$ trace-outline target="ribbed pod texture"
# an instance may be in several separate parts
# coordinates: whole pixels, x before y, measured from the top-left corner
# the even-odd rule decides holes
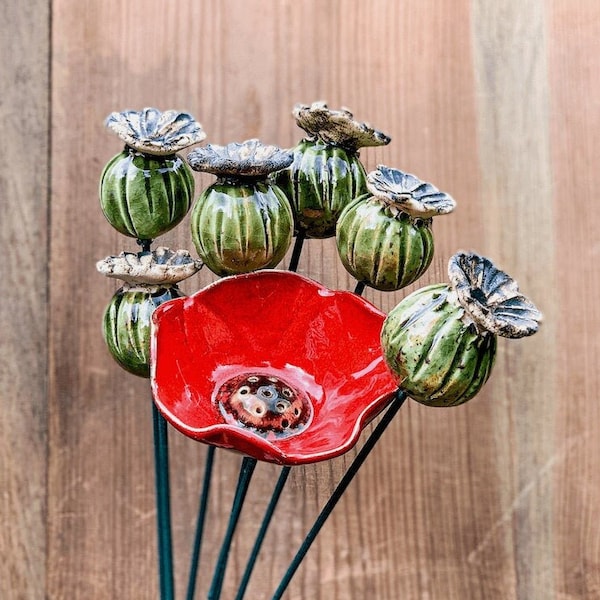
[[[191,170],[181,158],[175,155],[164,157],[152,156],[126,149],[111,159],[107,164],[101,176],[100,189],[100,200],[103,213],[112,226],[122,234],[140,239],[153,239],[175,227],[185,216],[190,208],[194,193],[194,180]]]
[[[293,231],[293,214],[289,202],[281,189],[266,180],[246,182],[218,182],[209,187],[200,197],[192,210],[191,220],[192,238],[199,256],[210,270],[220,276],[250,272],[258,269],[275,267],[283,258],[291,243]]]
[[[346,269],[357,279],[378,290],[387,291],[397,290],[415,281],[427,270],[433,257],[434,246],[430,220],[413,219],[407,213],[395,211],[370,196],[363,196],[351,203],[343,212],[338,222],[336,237],[337,246],[340,258]]]
[[[398,379],[400,385],[413,399],[430,406],[453,406],[465,402],[476,395],[490,375],[496,351],[496,336],[488,332],[479,332],[447,286],[440,284],[423,288],[409,295],[390,312],[382,329],[382,345],[386,362]]]
[[[357,154],[349,153],[337,146],[326,144],[320,141],[302,141],[294,149],[294,161],[289,168],[281,171],[277,176],[277,182],[285,192],[293,207],[296,220],[296,228],[305,232],[308,237],[319,238],[326,238],[334,236],[337,221],[343,209],[357,197],[366,193],[366,174]]]
[[[128,289],[122,288],[115,293],[105,310],[103,321],[103,335],[110,352],[117,362],[129,372],[139,376],[148,378],[150,374],[149,370],[151,325],[151,316],[156,307],[167,301],[184,295],[175,285],[166,287],[151,288],[147,291],[140,288]]]

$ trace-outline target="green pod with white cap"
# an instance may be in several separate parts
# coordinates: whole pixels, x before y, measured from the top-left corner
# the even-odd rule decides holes
[[[409,174],[380,165],[377,170],[369,173],[367,181],[369,193],[356,199],[344,209],[337,224],[336,241],[339,256],[346,270],[359,281],[373,288],[384,291],[394,291],[402,288],[417,280],[428,269],[434,254],[434,242],[432,230],[432,216],[450,213],[455,207],[455,201],[447,194]]]
[[[225,146],[208,145],[190,152],[187,159],[193,169],[218,175],[217,181],[204,190],[193,207],[191,215],[191,235],[197,251],[204,264],[217,275],[224,276],[251,272],[259,269],[275,267],[283,258],[291,243],[293,232],[293,213],[287,197],[275,183],[271,175],[292,163],[292,154],[275,146],[261,144],[256,138],[240,143],[231,143]]]
[[[385,360],[401,387],[415,400],[429,406],[454,406],[464,403],[476,395],[490,376],[495,359],[498,335],[517,338],[536,333],[542,315],[531,302],[520,293],[515,282],[487,259],[472,253],[458,253],[449,262],[450,283],[433,285],[422,288],[405,297],[389,314],[382,329],[381,340]]]
[[[293,163],[277,175],[277,183],[285,192],[293,207],[297,232],[310,238],[329,238],[335,235],[337,221],[343,209],[357,197],[367,192],[366,183],[366,171],[360,160],[359,151],[361,147],[386,145],[392,138],[366,124],[356,120],[348,109],[332,110],[324,102],[315,102],[310,105],[297,104],[292,111],[297,123],[307,134],[293,149]]]

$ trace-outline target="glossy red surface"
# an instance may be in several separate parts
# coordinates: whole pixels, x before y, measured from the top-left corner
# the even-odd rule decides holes
[[[158,307],[153,314],[151,381],[155,402],[166,419],[184,434],[200,441],[235,450],[260,460],[291,465],[320,461],[344,453],[355,444],[363,427],[390,401],[397,387],[384,362],[380,344],[380,333],[385,314],[362,298],[349,292],[332,291],[311,280],[291,272],[267,270],[222,279],[192,296],[171,301]],[[242,375],[272,377],[307,395],[312,406],[311,418],[296,432],[258,431],[236,422],[219,408],[217,394],[229,380],[238,381]]]

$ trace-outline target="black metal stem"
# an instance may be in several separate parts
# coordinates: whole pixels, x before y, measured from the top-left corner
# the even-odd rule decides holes
[[[195,534],[191,560],[186,600],[193,600],[195,593],[198,567],[199,563],[203,534],[207,511],[214,460],[215,450],[215,446],[208,446],[205,463],[205,468],[201,493]]]
[[[366,283],[361,281],[358,281],[355,288],[354,292],[355,294],[361,296],[366,286]]]
[[[256,459],[245,457],[243,458],[237,486],[233,502],[229,521],[218,558],[209,592],[207,596],[208,600],[219,600],[220,598],[231,545],[253,472],[257,463]]]
[[[264,515],[263,519],[245,569],[235,600],[242,600],[245,594],[248,585],[256,562],[267,532],[282,492],[291,470],[291,467],[287,466],[282,468],[281,472]]]
[[[146,253],[151,251],[151,245],[153,241],[152,239],[137,239],[136,241],[138,245],[142,247],[142,252]]]
[[[172,544],[170,502],[169,463],[168,436],[167,423],[152,401],[153,413],[156,499],[159,571],[160,600],[174,600],[175,595],[174,588]]]
[[[280,600],[301,563],[318,534],[340,499],[371,451],[406,399],[406,393],[400,390],[375,428],[338,484],[308,533],[291,563],[271,600]]]
[[[302,251],[304,242],[306,238],[306,234],[304,230],[300,230],[297,234],[288,270],[294,272],[297,270],[301,253]]]

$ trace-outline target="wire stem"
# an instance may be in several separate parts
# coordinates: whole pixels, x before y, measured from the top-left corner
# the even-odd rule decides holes
[[[204,528],[208,504],[215,452],[215,446],[208,446],[205,462],[205,468],[201,493],[195,534],[192,553],[186,600],[192,600],[194,599],[199,561]]]
[[[257,462],[254,458],[244,457],[241,467],[237,486],[233,502],[229,521],[218,558],[209,592],[207,596],[208,600],[219,600],[221,593],[231,545],[235,531],[254,469]]]
[[[170,501],[169,466],[168,436],[167,423],[152,401],[153,413],[156,499],[159,572],[160,596],[161,600],[174,600],[175,595],[174,589]]]
[[[355,288],[354,292],[355,294],[361,296],[366,286],[366,283],[361,281],[358,281]]]
[[[235,600],[242,600],[244,596],[265,537],[286,482],[291,471],[291,467],[287,466],[282,469],[268,505],[247,563]]]
[[[300,230],[297,234],[288,270],[294,272],[297,270],[306,235],[305,230]]]
[[[377,425],[338,484],[308,533],[291,563],[271,600],[280,600],[301,563],[318,534],[340,499],[371,451],[406,399],[406,393],[399,390],[387,411]]]
[[[151,245],[153,241],[152,239],[137,239],[136,241],[138,245],[142,247],[142,252],[146,253],[151,251]]]

